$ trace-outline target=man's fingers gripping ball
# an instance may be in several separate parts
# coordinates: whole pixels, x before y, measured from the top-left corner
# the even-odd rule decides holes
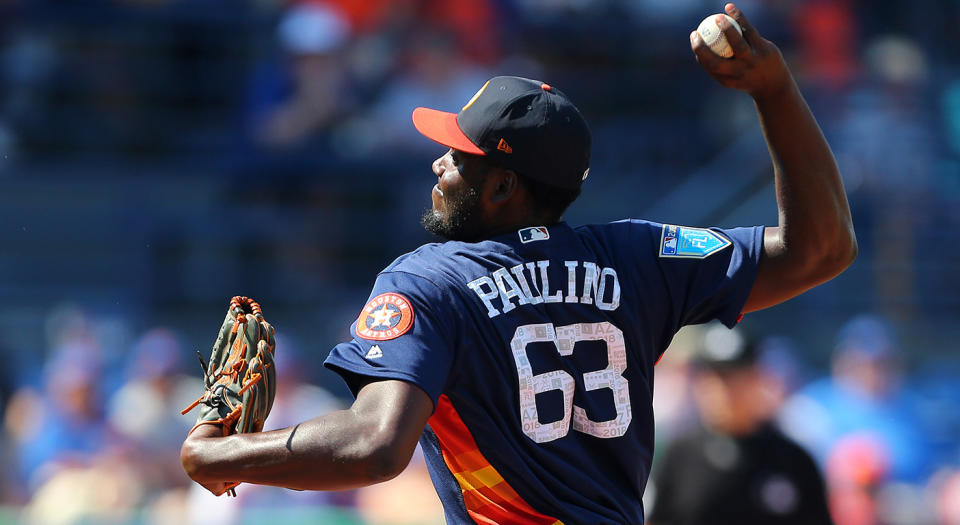
[[[717,55],[726,58],[732,58],[735,54],[735,49],[731,45],[728,33],[723,30],[729,26],[733,28],[732,30],[742,36],[742,29],[735,19],[728,15],[724,14],[715,14],[707,17],[701,22],[696,31],[705,44]],[[741,39],[737,39],[738,43],[742,43],[744,50],[746,45]]]

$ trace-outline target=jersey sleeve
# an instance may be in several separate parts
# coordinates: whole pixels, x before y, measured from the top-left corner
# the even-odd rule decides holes
[[[762,249],[764,226],[728,229],[714,228],[700,228],[650,223],[656,226],[653,248],[661,272],[677,329],[686,325],[703,323],[715,319],[732,328],[737,322],[754,283]]]
[[[451,303],[441,288],[428,279],[404,272],[390,271],[379,275],[369,298],[351,328],[353,340],[335,345],[324,363],[326,367],[340,374],[355,395],[362,382],[368,379],[396,379],[413,383],[425,391],[436,404],[443,390],[454,359],[454,331],[457,324],[452,318],[453,310],[442,306]]]

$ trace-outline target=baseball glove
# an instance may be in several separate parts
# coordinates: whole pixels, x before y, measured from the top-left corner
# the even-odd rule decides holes
[[[220,425],[223,437],[236,433],[258,432],[262,430],[266,418],[271,410],[276,391],[276,375],[273,357],[275,348],[274,329],[263,317],[260,306],[256,301],[247,297],[238,296],[231,299],[227,313],[213,347],[210,362],[205,364],[199,350],[197,354],[203,369],[205,391],[196,401],[181,412],[185,414],[200,405],[197,421],[191,432],[203,424]],[[227,490],[231,495],[235,495],[233,488],[240,483],[227,484]]]

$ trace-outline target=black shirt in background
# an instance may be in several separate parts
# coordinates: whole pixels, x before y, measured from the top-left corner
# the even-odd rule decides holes
[[[767,424],[748,436],[735,437],[700,430],[681,437],[668,448],[662,460],[654,463],[652,475],[653,504],[647,519],[651,525],[751,525],[755,524],[812,525],[831,525],[823,479],[810,455],[773,427]]]

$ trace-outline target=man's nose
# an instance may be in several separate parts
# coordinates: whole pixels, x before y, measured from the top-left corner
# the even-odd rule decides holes
[[[442,165],[443,155],[434,161],[432,165],[433,172],[439,177],[443,174]]]

